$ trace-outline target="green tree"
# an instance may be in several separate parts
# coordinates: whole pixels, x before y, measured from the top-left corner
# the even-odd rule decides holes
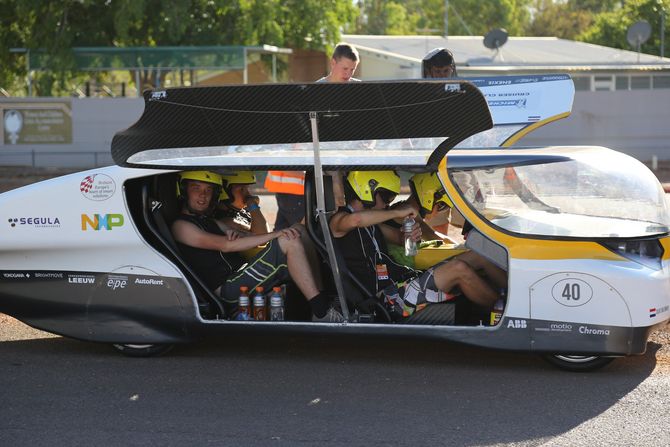
[[[670,0],[627,0],[626,2],[610,11],[601,12],[595,16],[593,24],[577,37],[578,40],[622,49],[635,50],[627,41],[627,30],[634,23],[640,20],[646,20],[652,26],[652,33],[650,38],[641,48],[642,52],[649,54],[659,55],[660,45],[660,28],[661,16],[664,12],[666,16],[670,15]],[[664,41],[667,55],[670,42],[670,33],[666,32]]]
[[[406,2],[382,0],[361,0],[358,4],[361,11],[356,27],[355,31],[362,34],[383,35],[400,35],[415,34],[418,26],[419,18],[418,14],[410,14],[407,9]]]
[[[528,35],[533,36],[553,36],[561,38],[574,40],[579,35],[585,31],[593,23],[596,12],[585,6],[581,7],[576,4],[581,3],[587,3],[582,1],[557,2],[553,0],[536,0],[533,5],[533,19],[528,28]]]
[[[357,3],[362,11],[356,28],[357,32],[365,34],[415,34],[427,29],[433,34],[443,34],[444,30],[445,4],[444,0],[361,0]],[[506,28],[511,35],[523,35],[530,20],[529,6],[532,0],[489,0],[485,2],[478,0],[449,0],[449,35],[483,35],[494,28]]]
[[[40,76],[36,87],[43,96],[65,88],[65,80],[73,78],[75,65],[70,48],[77,46],[99,46],[122,47],[145,46],[218,45],[253,45],[266,44],[296,48],[331,48],[339,40],[340,32],[346,24],[354,22],[358,9],[348,0],[174,0],[168,3],[160,0],[18,0],[0,0],[3,13],[0,22],[0,87],[14,85],[14,80],[26,77],[25,60],[9,53],[8,48],[21,47],[33,50],[43,49],[50,71]]]

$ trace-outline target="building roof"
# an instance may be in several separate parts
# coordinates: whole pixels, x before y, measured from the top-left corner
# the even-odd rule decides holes
[[[536,68],[541,69],[554,68],[615,69],[627,68],[634,69],[670,69],[670,58],[666,58],[593,44],[551,37],[510,37],[498,53],[483,46],[483,36],[411,36],[353,35],[342,35],[343,40],[354,45],[360,50],[365,50],[379,53],[413,62],[421,61],[425,54],[437,47],[443,47],[451,50],[459,67],[474,67],[478,69],[493,68],[500,69],[504,67],[515,68]]]

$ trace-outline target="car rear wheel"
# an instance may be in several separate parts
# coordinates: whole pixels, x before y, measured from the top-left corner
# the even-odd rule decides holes
[[[585,372],[599,369],[607,365],[614,360],[614,357],[588,356],[560,354],[553,354],[543,356],[544,359],[553,365],[564,370],[576,372]]]
[[[171,344],[113,344],[113,347],[124,355],[131,357],[149,357],[162,355],[169,351],[174,346]]]

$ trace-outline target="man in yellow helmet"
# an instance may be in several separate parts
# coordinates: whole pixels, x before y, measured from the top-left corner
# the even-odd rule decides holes
[[[452,209],[453,205],[438,177],[436,172],[414,174],[409,180],[410,189],[411,193],[407,200],[410,205],[419,210],[419,215],[415,217],[421,226],[423,240],[442,240],[448,243],[455,244],[457,243],[446,234],[448,230],[448,217]],[[439,229],[446,231],[440,232],[424,220],[429,216],[434,216],[438,213],[444,214],[446,218],[447,226]]]
[[[251,289],[262,285],[266,290],[291,278],[310,304],[314,321],[343,321],[342,315],[335,314],[330,306],[330,298],[320,292],[300,237],[300,230],[293,228],[257,235],[238,231],[229,227],[212,216],[221,191],[223,179],[219,174],[208,171],[186,171],[179,175],[178,189],[182,206],[181,213],[173,223],[171,230],[184,258],[207,286],[220,296],[228,313],[227,317],[235,317],[241,286]],[[238,252],[267,244],[255,257],[248,261],[244,260]]]
[[[330,229],[349,270],[373,295],[390,287],[398,288],[403,316],[409,316],[426,305],[454,299],[449,292],[457,286],[469,300],[483,307],[491,307],[498,297],[496,291],[478,275],[477,270],[487,268],[480,257],[466,253],[438,264],[403,284],[403,280],[408,276],[408,269],[394,261],[388,254],[387,241],[401,245],[405,239],[401,229],[383,224],[388,221],[418,215],[418,210],[407,202],[392,208],[388,207],[400,191],[400,177],[393,171],[353,171],[348,173],[344,181],[346,206],[335,213],[330,221]],[[421,229],[419,223],[415,223],[410,237],[418,242],[421,238]]]
[[[215,217],[231,228],[256,234],[264,234],[268,233],[267,221],[261,211],[260,206],[260,200],[258,196],[252,195],[249,191],[249,187],[256,184],[256,178],[253,172],[247,171],[237,171],[221,175],[223,183],[223,188],[219,200],[218,208]]]

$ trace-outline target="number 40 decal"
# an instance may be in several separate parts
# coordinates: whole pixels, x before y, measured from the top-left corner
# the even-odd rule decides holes
[[[573,307],[584,305],[592,298],[593,292],[592,287],[586,282],[580,279],[574,278],[564,278],[556,283],[552,288],[552,297],[559,303],[566,306]]]
[[[566,282],[561,295],[564,299],[568,300],[572,300],[579,301],[581,293],[580,290],[580,284],[577,282]]]

